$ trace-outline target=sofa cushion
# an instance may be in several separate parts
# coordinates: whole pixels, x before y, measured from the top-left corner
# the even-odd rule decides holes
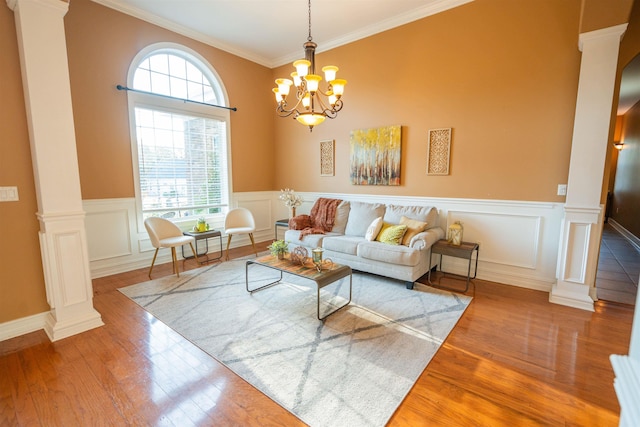
[[[427,223],[427,229],[438,226],[437,219],[438,221],[438,213],[436,207],[424,206],[410,206],[388,205],[384,215],[384,221],[389,223],[400,224],[402,216]]]
[[[366,240],[371,241],[375,240],[383,226],[383,219],[382,217],[378,217],[371,223],[366,232],[365,237]]]
[[[334,225],[332,231],[333,232],[341,234],[344,234],[348,219],[350,210],[350,201],[342,201],[337,207],[335,216]]]
[[[311,248],[322,247],[323,243],[323,239],[328,236],[339,235],[333,232],[328,232],[325,234],[313,234],[305,235],[301,240],[300,238],[301,230],[287,230],[284,237],[285,241],[294,247],[297,246],[305,246]]]
[[[352,201],[350,204],[350,209],[344,235],[365,237],[367,229],[374,219],[385,215],[385,204],[358,202]],[[395,224],[399,223],[399,217]]]
[[[419,233],[423,231],[427,228],[428,224],[427,222],[420,221],[407,218],[406,216],[402,216],[400,223],[407,226],[407,230],[402,240],[402,245],[409,246],[412,238]]]
[[[358,246],[361,242],[365,241],[362,237],[356,236],[348,236],[344,235],[342,236],[334,236],[326,237],[323,241],[323,249],[330,251],[339,252],[345,254],[353,255],[357,255],[357,250]]]
[[[377,242],[370,242],[362,240],[357,249],[357,254],[360,258],[411,267],[418,265],[423,251],[405,246],[399,245],[390,245]]]
[[[407,225],[400,225],[390,224],[385,222],[375,240],[386,244],[399,245],[402,241],[402,239],[407,230]]]

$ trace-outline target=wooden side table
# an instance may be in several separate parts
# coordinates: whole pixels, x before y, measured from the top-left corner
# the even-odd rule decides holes
[[[468,292],[470,280],[476,278],[479,252],[479,244],[470,242],[462,242],[461,245],[453,245],[442,239],[432,245],[430,249],[429,260],[431,260],[431,254],[440,254],[440,258],[438,265],[444,277],[448,274],[458,280],[466,280],[465,293]],[[466,278],[463,276],[456,274],[445,272],[442,267],[442,256],[448,256],[460,258],[468,260],[468,270]],[[460,289],[456,289],[440,285],[441,278],[439,279],[437,284],[431,283],[431,275],[432,269],[429,269],[428,278],[428,282],[430,285],[445,289],[455,291],[460,291]],[[474,251],[475,253],[475,266],[473,278],[470,274]]]
[[[207,256],[205,261],[201,261],[200,264],[211,261],[218,260],[222,257],[223,252],[222,239],[222,235],[221,231],[217,230],[207,230],[209,231],[200,232],[188,231],[182,233],[185,235],[190,236],[195,238],[195,249],[198,255],[198,257],[202,256],[207,255],[209,250],[208,242],[208,238],[219,237],[220,252],[219,256],[215,258],[210,258]],[[198,242],[201,240],[205,240],[205,248],[204,252],[200,253],[198,246]],[[182,250],[182,255],[184,259],[190,259],[194,256],[185,256],[184,247],[183,245]]]
[[[276,221],[274,226],[275,236],[275,240],[278,240],[278,229],[279,227],[283,227],[288,229],[288,223],[289,219],[287,218],[285,219],[281,219]]]

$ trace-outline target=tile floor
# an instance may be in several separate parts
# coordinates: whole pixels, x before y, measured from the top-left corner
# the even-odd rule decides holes
[[[596,282],[597,295],[599,299],[627,304],[635,305],[640,271],[640,251],[619,233],[609,224],[605,224],[603,232]]]

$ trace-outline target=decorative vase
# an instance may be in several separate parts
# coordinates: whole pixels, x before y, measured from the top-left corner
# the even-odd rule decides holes
[[[447,235],[447,239],[448,243],[456,246],[460,246],[462,242],[463,232],[463,227],[461,221],[456,221],[455,223],[449,226]]]
[[[279,252],[277,255],[278,260],[283,260],[285,256],[286,255],[282,252]]]
[[[296,207],[290,207],[290,218],[292,218],[296,216]]]

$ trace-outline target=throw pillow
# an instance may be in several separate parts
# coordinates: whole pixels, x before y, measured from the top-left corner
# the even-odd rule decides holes
[[[411,239],[417,234],[427,229],[428,223],[408,218],[406,216],[401,216],[400,224],[407,225],[407,230],[402,240],[402,245],[409,246]]]
[[[381,230],[376,238],[376,240],[387,244],[396,245],[400,244],[404,235],[407,230],[407,225],[395,225],[387,223],[384,223]]]
[[[290,218],[288,223],[289,229],[294,230],[302,230],[308,228],[312,226],[311,217],[305,214],[303,214]]]
[[[374,219],[368,228],[365,235],[365,239],[369,241],[374,241],[378,235],[383,225],[383,217],[379,217],[375,219]]]

